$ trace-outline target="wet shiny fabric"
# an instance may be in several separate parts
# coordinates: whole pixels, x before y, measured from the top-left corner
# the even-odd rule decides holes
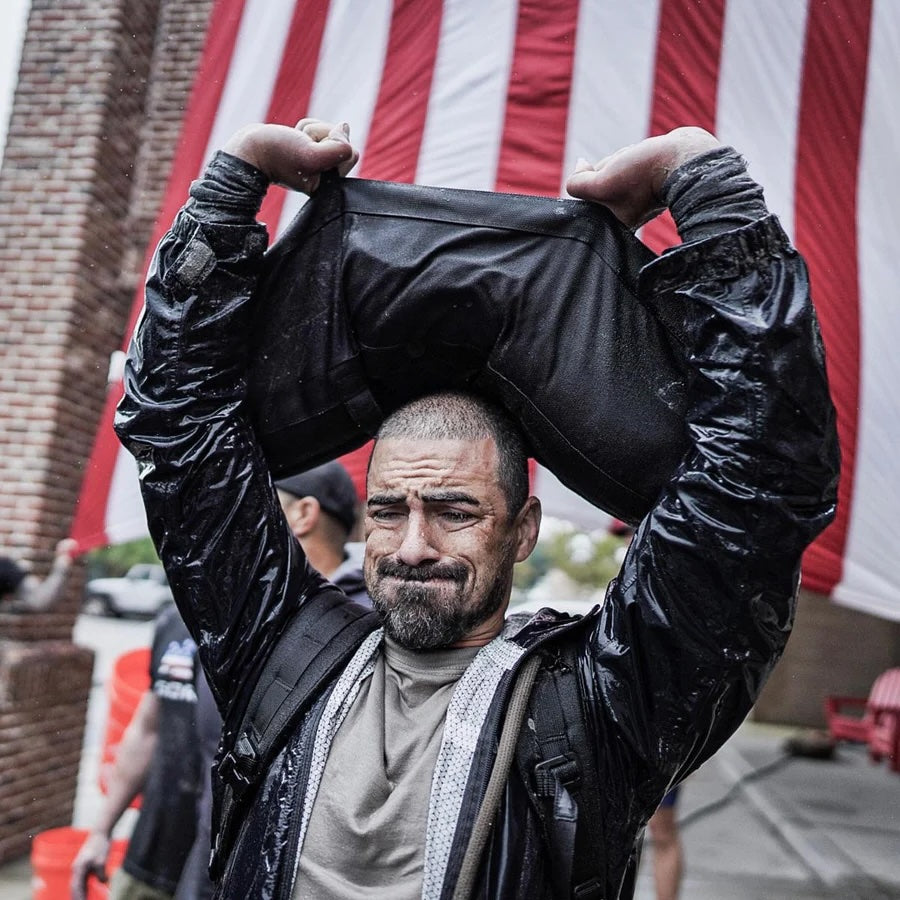
[[[577,662],[566,673],[584,708],[581,765],[592,767],[603,800],[592,861],[605,900],[624,896],[634,840],[666,790],[710,756],[743,720],[783,648],[791,626],[802,551],[833,517],[838,463],[835,426],[805,268],[774,219],[768,218],[668,252],[642,270],[637,288],[642,301],[668,321],[670,340],[694,375],[686,381],[685,420],[690,445],[638,531],[604,605],[581,621],[544,611],[507,639],[546,658],[535,691],[563,647]],[[131,350],[116,429],[138,460],[149,526],[226,718],[226,737],[240,716],[266,657],[290,616],[302,615],[304,600],[323,588],[283,521],[247,405],[247,335],[266,311],[256,289],[266,237],[252,219],[265,184],[259,172],[219,159],[202,182],[210,197],[232,191],[226,217],[212,199],[191,201],[161,244],[149,277],[146,308]],[[298,810],[302,806],[315,725],[331,689],[327,689],[298,726],[264,780],[235,844],[221,896],[290,897],[295,859]],[[550,874],[556,863],[541,819],[527,728],[484,859],[476,897],[554,897]],[[499,679],[476,740],[443,883],[428,897],[449,898],[489,771],[515,668]]]

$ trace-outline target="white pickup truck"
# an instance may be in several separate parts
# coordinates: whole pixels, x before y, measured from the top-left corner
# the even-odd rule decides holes
[[[173,600],[163,567],[155,564],[134,564],[123,577],[98,578],[88,581],[85,588],[84,611],[89,613],[122,616],[132,615],[149,616],[155,615],[162,607]]]

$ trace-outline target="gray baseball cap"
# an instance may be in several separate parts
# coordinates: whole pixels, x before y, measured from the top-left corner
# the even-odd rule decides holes
[[[299,498],[311,496],[317,500],[323,510],[333,516],[344,525],[347,531],[351,531],[356,521],[358,499],[353,482],[344,466],[338,462],[333,461],[275,482],[277,488]]]

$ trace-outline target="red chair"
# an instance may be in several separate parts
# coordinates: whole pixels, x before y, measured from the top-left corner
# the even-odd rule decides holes
[[[892,771],[900,772],[900,668],[893,668],[882,673],[875,681],[867,698],[832,695],[825,699],[825,709],[830,737],[836,740],[848,740],[867,744],[871,758],[876,762],[886,757],[889,761]],[[861,715],[846,715],[843,710],[851,707],[861,711]]]

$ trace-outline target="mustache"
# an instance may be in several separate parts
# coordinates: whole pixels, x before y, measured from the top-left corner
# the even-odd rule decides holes
[[[423,565],[409,565],[387,558],[383,558],[377,563],[376,570],[378,575],[398,578],[404,580],[414,582],[422,582],[434,579],[443,579],[458,582],[465,582],[468,574],[464,565],[456,563],[431,563]]]

